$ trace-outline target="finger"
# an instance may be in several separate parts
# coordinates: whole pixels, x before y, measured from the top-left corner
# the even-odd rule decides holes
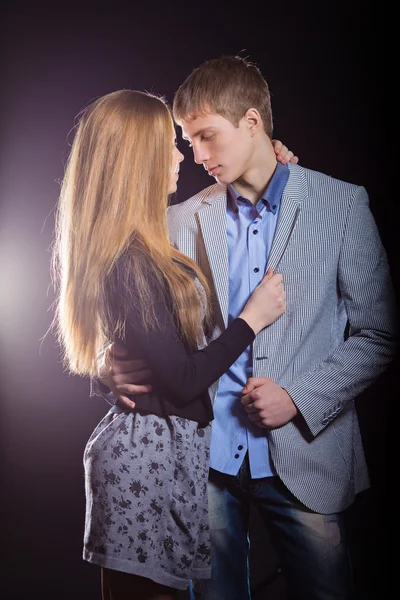
[[[278,286],[283,282],[283,275],[280,273],[274,273],[274,274],[271,279],[272,279],[271,285]]]
[[[281,150],[283,145],[281,141],[279,140],[272,140],[272,145],[273,143],[274,150],[276,154],[279,154]]]
[[[256,383],[252,381],[248,381],[242,390],[242,398],[241,400],[243,404],[247,404],[252,401],[254,401],[250,397],[250,393],[257,387]],[[247,397],[250,399],[244,403],[243,400]]]
[[[277,290],[278,292],[281,296],[285,296],[286,292],[285,293],[285,289],[282,282],[277,286]]]
[[[249,414],[258,412],[258,411],[257,407],[256,409],[253,403],[251,403],[246,406],[244,406],[244,408],[245,412]]]
[[[288,162],[293,155],[293,151],[292,153],[286,146],[283,146],[280,152],[277,157],[278,159],[279,160],[285,164]]]
[[[251,377],[247,379],[246,383],[241,392],[243,397],[249,393],[253,388],[254,390],[254,378]]]
[[[289,163],[290,162],[293,164],[297,164],[299,162],[299,158],[298,156],[294,156],[290,159]]]
[[[125,396],[119,396],[116,404],[122,408],[125,408],[132,409],[135,407],[135,403]]]
[[[259,398],[254,398],[253,391],[257,386],[255,385],[254,384],[252,390],[245,395],[242,396],[241,401],[242,405],[246,407],[250,406],[254,407],[255,401]]]
[[[270,267],[269,267],[266,272],[264,276],[264,279],[267,280],[271,279],[273,277],[274,273],[273,269]]]
[[[287,146],[283,145],[282,146],[278,154],[277,155],[277,159],[284,164],[286,164],[293,153],[288,150]]]
[[[150,369],[146,369],[142,370],[118,374],[112,374],[112,379],[115,385],[128,384],[134,384],[148,382],[151,380],[151,373]]]
[[[259,399],[263,397],[258,391],[255,396],[252,392],[258,388],[269,385],[269,384],[273,383],[271,379],[265,376],[262,377],[256,377],[252,379],[251,384],[251,390],[244,395],[241,400],[246,399],[246,405],[250,402],[254,402]],[[248,384],[246,384],[245,388],[242,389],[245,390]]]
[[[131,395],[136,395],[150,392],[152,390],[152,386],[148,384],[144,385],[134,384],[125,384],[123,385],[116,386],[117,394],[118,396],[126,394]]]
[[[252,401],[251,396],[250,398],[250,393],[247,393],[241,397],[241,403],[244,407],[245,406],[249,405]],[[243,390],[245,389],[244,387]]]
[[[243,396],[241,400],[243,404],[243,399],[246,399],[246,405],[250,402],[254,402],[254,398],[251,396],[251,392],[257,388],[262,386],[271,381],[268,377],[258,377],[256,378],[251,378],[246,384],[242,391]]]

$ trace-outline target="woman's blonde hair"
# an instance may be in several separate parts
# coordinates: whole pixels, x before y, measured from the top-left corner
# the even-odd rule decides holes
[[[198,289],[188,269],[194,272],[209,294],[206,280],[195,263],[172,247],[169,241],[166,217],[172,156],[175,135],[172,117],[164,99],[149,93],[122,89],[99,98],[81,113],[64,175],[56,216],[56,234],[52,258],[52,272],[57,288],[56,310],[54,324],[62,348],[64,364],[73,373],[92,376],[97,374],[97,363],[111,342],[124,336],[127,315],[131,305],[130,286],[133,279],[140,295],[134,307],[145,329],[157,328],[158,324],[154,309],[154,300],[148,280],[149,275],[166,289],[170,308],[182,339],[194,348],[202,334],[202,314]],[[112,297],[117,299],[117,313],[112,308]]]

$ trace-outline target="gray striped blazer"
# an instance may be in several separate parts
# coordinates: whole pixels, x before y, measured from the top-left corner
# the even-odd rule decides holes
[[[311,510],[327,514],[343,510],[353,502],[356,493],[369,487],[369,479],[354,402],[355,398],[387,368],[395,353],[395,300],[386,254],[368,203],[366,189],[290,163],[290,176],[283,194],[278,223],[267,265],[283,275],[287,298],[287,312],[255,338],[253,356],[253,376],[267,376],[286,389],[303,417],[268,432],[270,452],[279,476],[290,491]],[[197,262],[209,280],[215,299],[215,328],[209,338],[215,338],[226,325],[228,312],[228,251],[226,231],[226,186],[214,184],[182,203],[168,208],[170,237],[174,246]],[[218,387],[217,381],[210,391],[213,401]],[[350,335],[345,339],[346,322],[350,327]]]

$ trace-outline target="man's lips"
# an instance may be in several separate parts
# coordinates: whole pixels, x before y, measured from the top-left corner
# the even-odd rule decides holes
[[[206,167],[206,169],[210,176],[211,175],[215,175],[218,170],[220,167],[220,165],[216,165],[218,166],[210,167]]]

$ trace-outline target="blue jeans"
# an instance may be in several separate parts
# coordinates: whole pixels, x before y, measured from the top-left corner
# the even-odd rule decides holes
[[[226,475],[210,469],[208,493],[211,542],[212,579],[208,581],[195,581],[190,592],[191,600],[250,600],[249,567],[249,538],[248,534],[250,501],[254,504],[268,531],[282,569],[288,596],[292,600],[350,600],[353,596],[352,573],[348,547],[344,531],[343,517],[339,514],[322,515],[311,512],[290,493],[277,476],[257,479],[251,479],[247,455],[237,476]]]

